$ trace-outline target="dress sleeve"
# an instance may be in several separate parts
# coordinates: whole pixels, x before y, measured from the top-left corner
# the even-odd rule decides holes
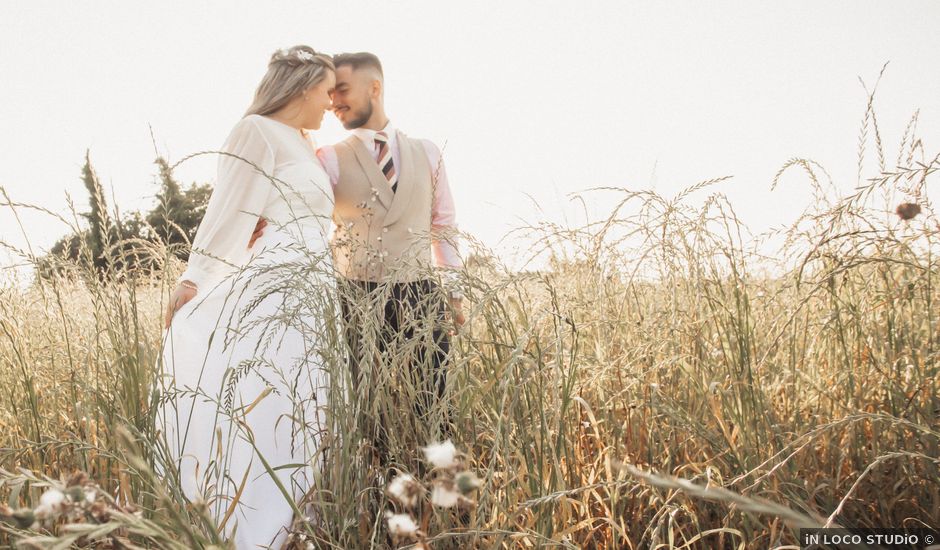
[[[245,118],[235,126],[223,147],[218,163],[217,181],[210,197],[206,212],[195,236],[187,268],[180,278],[192,281],[202,290],[207,290],[217,283],[234,269],[245,264],[249,258],[248,242],[259,217],[274,189],[269,177],[274,173],[275,162],[273,149],[254,120]]]

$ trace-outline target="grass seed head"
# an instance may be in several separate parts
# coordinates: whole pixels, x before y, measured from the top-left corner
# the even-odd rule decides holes
[[[896,209],[896,214],[903,220],[911,220],[919,214],[921,213],[921,208],[919,204],[915,203],[906,202],[898,205]]]

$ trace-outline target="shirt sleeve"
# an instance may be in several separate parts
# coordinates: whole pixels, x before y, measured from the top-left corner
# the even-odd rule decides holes
[[[432,249],[436,267],[459,269],[463,264],[457,249],[457,227],[455,206],[441,152],[436,145],[427,140],[422,140],[432,173],[432,182],[434,182],[434,195],[432,199],[432,217],[431,221],[432,241]]]
[[[249,258],[248,243],[257,221],[273,190],[269,177],[273,175],[275,162],[273,149],[254,120],[243,119],[234,128],[223,146],[218,163],[217,181],[210,197],[206,212],[192,244],[192,250],[186,270],[180,280],[190,280],[201,289],[207,289],[217,283],[234,269],[245,264]]]
[[[325,146],[318,149],[316,154],[329,177],[330,181],[331,187],[335,188],[337,184],[339,176],[339,171],[338,158],[334,146]]]

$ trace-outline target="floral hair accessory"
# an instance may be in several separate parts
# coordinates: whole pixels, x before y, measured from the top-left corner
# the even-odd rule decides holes
[[[309,52],[304,50],[299,50],[295,52],[295,56],[302,61],[310,62],[314,60],[315,56]]]

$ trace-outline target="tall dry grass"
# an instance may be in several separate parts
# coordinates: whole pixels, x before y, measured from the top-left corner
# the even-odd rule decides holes
[[[794,548],[798,526],[913,527],[940,525],[940,380],[937,360],[938,222],[924,188],[940,166],[940,156],[928,156],[916,135],[917,114],[906,127],[895,162],[888,160],[870,95],[863,119],[857,188],[841,196],[823,168],[808,159],[790,159],[779,172],[800,171],[816,197],[803,216],[777,235],[784,244],[773,259],[756,251],[728,201],[715,188],[724,178],[699,183],[673,198],[622,189],[594,190],[615,198],[609,217],[573,228],[544,223],[523,229],[549,259],[547,268],[514,272],[477,244],[461,277],[470,322],[454,342],[448,385],[455,440],[484,482],[473,511],[464,517],[441,510],[426,520],[432,548]],[[173,479],[153,473],[167,468],[154,427],[155,378],[161,341],[159,312],[178,267],[159,246],[150,252],[162,267],[155,275],[102,280],[86,265],[75,265],[49,280],[0,288],[0,463],[3,495],[11,502],[1,528],[8,543],[48,547],[78,543],[101,547],[200,548],[225,547],[202,503],[185,503]],[[313,501],[316,520],[296,528],[312,546],[324,548],[386,547],[389,543],[379,511],[388,506],[379,474],[360,444],[372,437],[364,417],[385,419],[389,454],[402,470],[421,471],[417,448],[441,435],[429,423],[415,421],[408,399],[416,391],[397,375],[395,355],[382,362],[367,402],[350,390],[337,335],[328,367],[337,383],[331,393],[329,459]],[[23,515],[50,485],[65,487],[76,469],[100,487],[98,516],[88,511],[54,525],[29,526]],[[920,205],[920,215],[904,221],[891,211],[901,201]]]

